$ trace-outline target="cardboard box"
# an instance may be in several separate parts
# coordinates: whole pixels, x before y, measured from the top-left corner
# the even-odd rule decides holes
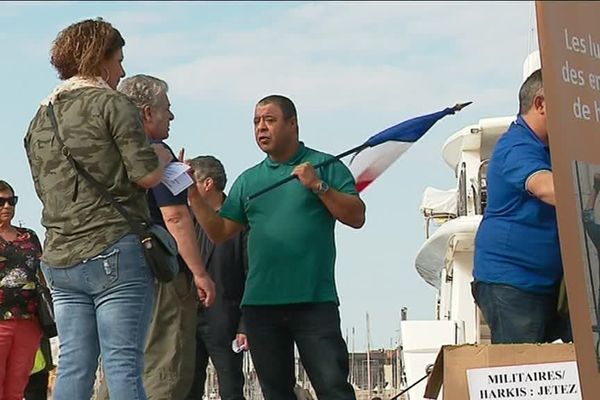
[[[439,353],[428,381],[424,398],[436,400],[443,385],[443,400],[515,399],[526,400],[540,399],[581,399],[574,345],[556,344],[475,345],[443,346]],[[474,394],[472,399],[469,394],[470,389]],[[510,368],[493,368],[510,366]]]

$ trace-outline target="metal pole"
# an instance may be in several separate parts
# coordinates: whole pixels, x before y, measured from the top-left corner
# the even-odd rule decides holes
[[[346,156],[357,152],[369,147],[366,143],[361,145],[353,148],[337,155],[327,160],[320,163],[315,164],[313,167],[317,169],[321,167],[326,166]],[[295,175],[291,175],[262,189],[248,196],[247,201],[249,201],[265,193],[297,178]]]
[[[370,330],[369,315],[367,311],[366,315],[367,333],[367,382],[368,392],[369,398],[371,395],[371,389],[372,391],[371,382],[371,373],[370,352]]]
[[[355,328],[353,325],[352,330],[352,344],[351,365],[351,380],[350,380],[352,384],[356,384],[355,369]]]

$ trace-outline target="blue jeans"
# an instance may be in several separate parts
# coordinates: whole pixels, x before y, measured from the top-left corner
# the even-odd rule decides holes
[[[572,342],[572,336],[570,320],[557,313],[557,294],[542,294],[526,292],[512,286],[500,284],[491,284],[474,281],[472,285],[472,292],[476,302],[480,308],[491,332],[491,340],[492,344],[507,343],[547,343],[560,339],[564,342]]]
[[[243,313],[251,355],[265,400],[295,400],[294,388],[295,382],[294,341],[298,348],[301,361],[320,400],[355,400],[354,390],[348,382],[349,367],[348,352],[340,330],[340,320],[338,306],[333,303],[307,303],[277,306],[244,306]]]
[[[60,347],[57,377],[53,400],[91,399],[99,355],[101,354],[111,400],[147,400],[142,381],[144,347],[154,301],[154,279],[146,263],[139,240],[136,235],[127,235],[95,257],[69,268],[52,268],[42,262],[42,270],[52,290]]]

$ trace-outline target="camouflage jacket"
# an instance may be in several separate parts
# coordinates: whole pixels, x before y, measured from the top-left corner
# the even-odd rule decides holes
[[[142,220],[149,220],[149,213],[144,190],[133,183],[158,168],[158,160],[145,135],[138,108],[124,95],[111,89],[87,87],[60,93],[53,103],[61,138],[70,150],[75,160],[97,180],[105,186],[133,217]],[[25,140],[25,146],[36,191],[43,205],[42,224],[47,228],[42,261],[54,267],[70,267],[98,254],[130,231],[129,225],[113,206],[101,198],[100,194],[81,176],[75,171],[61,151],[47,113],[47,107],[42,105],[31,122]]]

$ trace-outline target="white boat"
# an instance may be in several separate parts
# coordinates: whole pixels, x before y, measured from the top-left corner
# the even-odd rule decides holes
[[[401,333],[402,351],[405,379],[408,385],[418,381],[426,375],[428,367],[433,364],[441,346],[470,343],[489,343],[489,329],[483,320],[471,294],[471,289],[475,235],[487,203],[486,175],[488,162],[498,138],[504,133],[516,117],[482,118],[475,124],[467,126],[450,136],[442,146],[442,156],[446,163],[456,174],[456,187],[449,190],[440,190],[428,186],[424,192],[420,209],[425,220],[426,230],[426,239],[415,258],[415,267],[419,275],[429,284],[437,289],[435,320],[401,320]],[[523,80],[539,66],[539,52],[534,52],[526,59],[523,68]],[[407,400],[422,399],[426,384],[426,379],[407,392]]]

